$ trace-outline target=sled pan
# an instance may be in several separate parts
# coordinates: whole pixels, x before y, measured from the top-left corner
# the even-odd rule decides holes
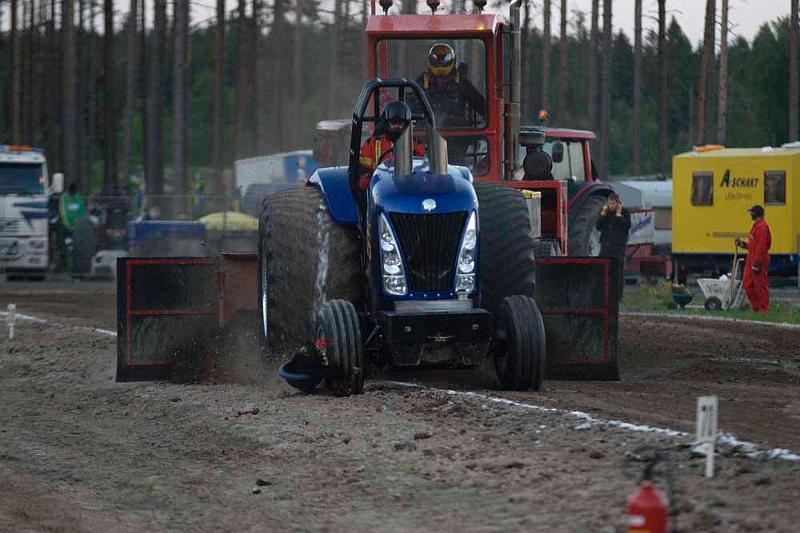
[[[547,345],[547,360],[546,377],[552,379],[617,379],[619,296],[619,271],[618,260],[614,258],[586,257],[555,257],[537,260],[536,285],[536,299],[544,320]]]
[[[193,367],[202,368],[218,332],[241,311],[254,311],[257,307],[256,254],[224,254],[218,258],[119,258],[117,264],[117,381],[130,381],[170,379],[176,360]]]

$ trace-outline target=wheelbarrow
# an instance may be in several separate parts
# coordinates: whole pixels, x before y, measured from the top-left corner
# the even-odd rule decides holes
[[[698,278],[697,282],[705,298],[704,306],[706,310],[720,310],[743,309],[745,300],[741,277],[745,258],[739,256],[739,247],[736,243],[732,266],[730,274],[726,274],[718,278]]]

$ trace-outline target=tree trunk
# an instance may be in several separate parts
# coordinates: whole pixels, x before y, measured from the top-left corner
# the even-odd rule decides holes
[[[521,39],[521,68],[522,92],[521,113],[523,118],[531,116],[530,102],[535,100],[524,96],[530,93],[533,85],[531,82],[531,57],[529,51],[529,43],[531,12],[530,0],[525,0],[523,4],[523,17]]]
[[[21,144],[23,135],[22,128],[22,75],[21,46],[18,28],[18,0],[11,0],[10,44],[12,60],[11,87],[11,124],[12,142],[16,144]]]
[[[213,131],[212,136],[213,140],[212,153],[213,163],[218,184],[222,180],[224,171],[224,102],[225,60],[225,0],[216,0],[216,25],[214,35],[214,71],[213,94]]]
[[[123,168],[120,187],[126,188],[133,168],[131,163],[133,139],[133,126],[135,99],[137,53],[138,27],[138,0],[130,0],[130,8],[128,20],[127,49],[127,63],[125,101],[125,119],[124,142]]]
[[[27,27],[23,44],[23,101],[22,105],[23,127],[23,139],[26,144],[33,144],[33,97],[34,93],[33,76],[33,71],[34,61],[33,56],[35,23],[33,15],[35,10],[32,0],[26,0],[23,5],[23,28]]]
[[[610,63],[612,43],[612,0],[604,0],[603,5],[603,40],[601,74],[601,97],[600,120],[600,146],[601,150],[600,157],[600,169],[604,179],[608,179],[609,171],[609,154],[610,142],[609,138],[610,130],[609,124],[610,116]]]
[[[729,4],[728,0],[722,0],[721,7],[721,29],[720,38],[718,96],[717,123],[717,143],[724,145],[726,141],[727,96],[728,60],[728,46]]]
[[[340,75],[339,68],[339,45],[341,33],[341,22],[342,0],[334,0],[333,26],[331,27],[328,63],[328,86],[327,91],[326,114],[330,117],[334,116],[335,102],[337,94],[337,81]],[[404,0],[403,4],[404,8],[406,4]],[[404,51],[404,48],[399,49]]]
[[[187,169],[187,122],[189,65],[188,56],[188,31],[190,11],[190,0],[176,0],[174,7],[174,51],[173,74],[173,140],[172,161],[175,189],[176,194],[185,196],[189,193]],[[184,215],[190,215],[190,210],[187,210],[188,202],[180,202],[184,209],[180,213]]]
[[[240,158],[249,152],[245,147],[246,143],[245,134],[245,128],[247,109],[247,88],[246,77],[247,41],[246,4],[246,0],[238,0],[236,33],[237,45],[235,101],[234,144],[234,153],[236,158]]]
[[[707,82],[712,60],[713,62],[715,30],[715,0],[706,0],[706,5],[704,39],[701,57],[700,71],[698,80],[696,106],[697,104],[694,144],[701,145],[706,142],[705,135],[706,108],[707,94]]]
[[[800,97],[800,82],[798,74],[798,42],[800,39],[800,28],[798,22],[798,0],[791,0],[790,30],[789,71],[789,95],[788,110],[789,114],[788,121],[789,130],[788,141],[793,142],[798,140],[800,133],[798,125],[798,108]]]
[[[599,0],[592,0],[591,24],[588,59],[587,107],[588,123],[588,127],[593,130],[597,128],[597,46],[599,30],[599,26],[598,22],[599,16]]]
[[[77,123],[76,90],[74,16],[74,4],[72,0],[62,0],[62,20],[61,24],[63,43],[63,73],[62,77],[63,119],[62,124],[68,125]],[[62,127],[63,136],[63,169],[67,183],[74,182],[83,188],[82,193],[89,193],[87,185],[77,174],[77,140],[75,135],[71,134],[68,128]]]
[[[666,0],[658,0],[658,30],[657,61],[659,94],[658,115],[658,144],[659,148],[658,157],[658,172],[667,172],[669,163],[668,156],[668,136],[667,119],[668,99],[667,88],[666,41]]]
[[[542,77],[541,108],[549,111],[549,89],[551,65],[551,0],[544,0],[543,9],[543,14],[544,20],[543,25],[542,66]]]
[[[164,104],[163,60],[165,49],[166,19],[166,0],[154,0],[154,27],[152,36],[149,66],[149,87],[147,101],[147,150],[146,191],[148,195],[162,195],[164,190],[163,185],[163,134],[161,122]]]
[[[259,74],[259,54],[261,38],[261,30],[262,0],[253,0],[251,25],[249,33],[250,43],[250,67],[248,71],[250,92],[249,99],[251,112],[248,114],[250,118],[250,127],[252,148],[254,155],[261,153],[262,146],[261,131],[259,122],[258,105],[258,101],[260,93],[261,81]]]
[[[293,60],[291,108],[292,113],[296,116],[301,114],[301,106],[303,99],[303,64],[302,60],[303,54],[303,35],[302,20],[303,0],[296,0],[295,9],[295,25],[293,33]],[[294,119],[291,123],[293,149],[300,141],[300,121]]]
[[[46,132],[46,141],[45,145],[49,166],[63,170],[60,156],[61,152],[60,124],[62,120],[61,107],[61,87],[62,43],[58,42],[56,30],[57,21],[56,6],[55,0],[50,0],[45,6],[48,12],[48,21],[45,36],[47,44],[47,53],[45,77],[45,99],[47,119],[44,127]],[[80,140],[77,146],[80,147]]]
[[[106,187],[110,186],[115,188],[117,184],[116,154],[117,146],[117,118],[115,100],[115,79],[114,20],[114,0],[104,0],[104,84],[105,88],[104,101],[104,183]]]
[[[568,110],[567,80],[568,78],[568,47],[567,24],[568,13],[567,8],[567,0],[561,0],[560,36],[559,51],[559,61],[557,107],[557,112],[560,124],[566,124],[570,122]]]
[[[148,164],[148,137],[149,133],[148,126],[149,76],[147,59],[148,55],[148,43],[146,21],[146,16],[147,4],[146,0],[140,0],[139,11],[140,20],[139,23],[140,32],[139,43],[138,69],[141,74],[142,125],[141,132],[141,154],[143,170],[146,179]],[[144,189],[146,189],[146,180]]]
[[[641,118],[642,76],[642,0],[635,0],[634,31],[634,104],[633,117],[634,121],[633,126],[633,172],[635,176],[641,176]]]

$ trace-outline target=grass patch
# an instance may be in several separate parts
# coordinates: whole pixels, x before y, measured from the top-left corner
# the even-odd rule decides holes
[[[772,300],[768,313],[756,313],[750,310],[708,311],[704,309],[688,308],[683,310],[676,308],[672,296],[670,284],[662,284],[655,287],[642,285],[637,291],[626,292],[620,306],[620,312],[655,312],[671,314],[678,316],[711,316],[776,323],[800,324],[800,309],[787,302]],[[694,298],[690,305],[701,305],[705,302],[701,292],[693,290]]]

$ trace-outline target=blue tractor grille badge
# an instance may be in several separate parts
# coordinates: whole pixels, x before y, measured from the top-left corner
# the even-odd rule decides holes
[[[425,211],[430,212],[436,209],[436,204],[435,200],[429,198],[422,201],[422,206]]]

